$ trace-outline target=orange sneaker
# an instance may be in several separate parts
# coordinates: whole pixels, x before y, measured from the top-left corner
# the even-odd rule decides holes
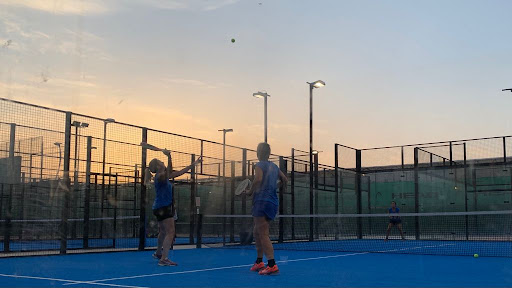
[[[254,263],[254,264],[251,268],[250,270],[255,272],[259,272],[261,270],[265,268],[265,266],[264,262],[259,262],[261,263]]]
[[[260,271],[259,270],[259,275],[277,275],[279,274],[279,270],[277,265],[272,266],[274,267],[270,267],[268,266],[264,269]]]

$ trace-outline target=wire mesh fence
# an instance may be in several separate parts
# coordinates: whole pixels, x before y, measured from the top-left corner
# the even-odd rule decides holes
[[[251,215],[252,200],[244,195],[236,197],[233,191],[243,179],[253,179],[258,158],[255,150],[226,145],[210,141],[89,116],[4,99],[0,100],[0,215],[0,255],[24,255],[39,251],[51,253],[66,253],[70,250],[104,249],[142,249],[155,246],[158,229],[151,207],[155,194],[153,185],[144,185],[145,169],[152,158],[168,161],[163,153],[144,149],[139,143],[146,142],[171,151],[173,170],[183,169],[200,157],[204,161],[173,181],[178,219],[176,244],[196,244],[197,214],[214,215]],[[279,166],[289,179],[287,187],[279,191],[280,215],[378,214],[387,212],[392,200],[406,213],[491,211],[510,210],[512,206],[512,136],[364,149],[335,144],[335,166],[318,164],[318,156],[293,148],[290,156],[271,155],[269,160]],[[293,239],[306,235],[311,242],[321,238],[321,217],[280,217],[278,225],[281,234]],[[221,227],[224,242],[238,242],[251,232],[249,222],[241,233],[236,231],[234,222],[226,218]],[[367,222],[355,222],[355,236],[363,238]],[[421,232],[421,226],[410,230]]]

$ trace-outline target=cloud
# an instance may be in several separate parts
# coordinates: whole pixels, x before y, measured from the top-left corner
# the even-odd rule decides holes
[[[202,88],[211,89],[215,89],[225,87],[229,87],[230,85],[223,83],[218,83],[212,84],[198,80],[191,79],[175,78],[165,78],[161,80],[165,83],[177,85],[189,86],[193,86]]]
[[[50,13],[59,14],[101,14],[106,12],[110,10],[108,6],[105,3],[105,1],[100,1],[90,0],[86,1],[74,0],[59,1],[41,0],[0,0],[0,5],[15,7],[26,8]]]
[[[221,8],[225,6],[231,5],[236,3],[240,0],[225,0],[223,1],[208,1],[209,4],[203,8],[207,11],[215,10]]]
[[[211,11],[219,9],[226,6],[234,4],[241,0],[169,0],[165,1],[157,0],[130,0],[139,5],[146,6],[150,6],[154,8],[168,10],[194,10]]]
[[[104,41],[102,37],[86,31],[75,31],[65,28],[61,30],[53,31],[52,36],[32,28],[35,24],[27,22],[23,17],[18,17],[9,13],[4,11],[0,11],[0,35],[4,34],[13,42],[6,48],[19,51],[23,51],[33,55],[34,53],[44,55],[55,52],[75,57],[90,57],[99,60],[111,62],[115,60],[111,56],[99,48]],[[4,44],[7,38],[0,37],[1,43]]]
[[[4,27],[4,31],[8,34],[17,34],[23,37],[24,38],[35,39],[39,39],[44,38],[49,40],[50,36],[40,31],[35,30],[31,29],[31,30],[21,28],[23,27],[22,23],[13,21],[14,20],[8,19],[2,15],[2,19],[0,20],[2,23]]]
[[[51,79],[46,82],[50,85],[59,87],[68,88],[94,88],[98,87],[97,85],[91,82],[77,80],[73,80],[58,78],[53,78],[55,79]]]

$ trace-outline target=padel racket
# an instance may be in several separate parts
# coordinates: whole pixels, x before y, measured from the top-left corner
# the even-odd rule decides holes
[[[238,196],[239,196],[247,190],[250,189],[252,183],[251,182],[249,179],[245,179],[238,185],[235,191],[235,195]]]

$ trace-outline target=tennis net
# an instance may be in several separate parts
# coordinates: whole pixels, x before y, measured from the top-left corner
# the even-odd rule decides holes
[[[276,250],[298,250],[381,253],[472,256],[476,253],[480,256],[512,257],[512,211],[480,211],[475,212],[411,213],[400,214],[400,222],[404,237],[402,241],[397,223],[391,227],[389,237],[386,242],[386,233],[391,221],[388,214],[291,215],[281,215],[271,222],[270,237]],[[209,247],[248,248],[254,245],[252,234],[253,221],[250,215],[203,215],[199,222],[198,237],[201,237],[201,243]],[[319,226],[311,230],[309,225],[310,221]]]

